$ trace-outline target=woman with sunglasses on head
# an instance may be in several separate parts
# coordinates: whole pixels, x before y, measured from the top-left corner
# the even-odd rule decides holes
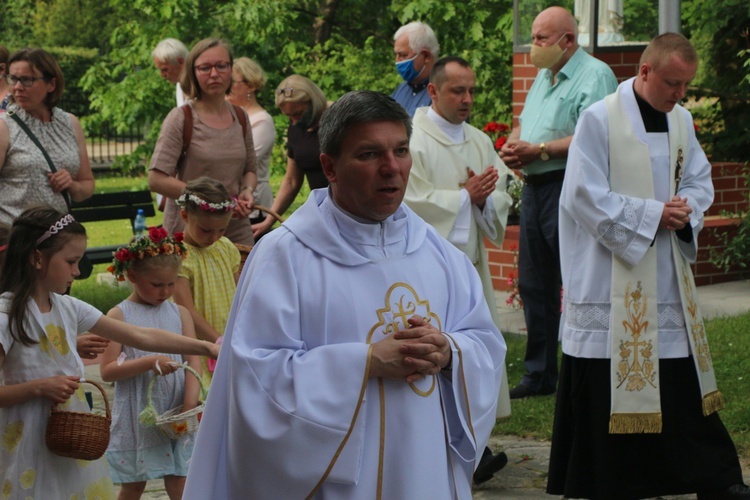
[[[53,57],[42,49],[26,48],[13,53],[8,60],[4,77],[11,93],[10,102],[5,113],[0,114],[0,204],[0,222],[10,224],[28,207],[40,204],[47,204],[59,211],[67,214],[69,201],[80,201],[90,197],[94,189],[94,180],[87,152],[82,128],[76,117],[56,107],[60,100],[65,86],[61,69]],[[52,166],[45,157],[42,147],[49,157]]]
[[[174,200],[179,197],[188,181],[203,176],[218,180],[237,201],[234,213],[225,234],[234,244],[253,245],[253,232],[248,217],[254,203],[253,193],[257,185],[256,162],[252,131],[244,111],[224,99],[231,92],[233,58],[229,45],[220,39],[208,38],[195,44],[185,62],[180,83],[189,100],[184,106],[173,109],[164,120],[149,168],[148,184],[150,189],[166,197],[163,226],[171,233],[183,230],[184,224]],[[186,154],[182,158],[186,110],[192,119],[190,142]]]
[[[252,131],[257,163],[256,173],[258,180],[254,194],[254,199],[257,204],[269,208],[273,205],[274,197],[272,189],[269,183],[270,175],[270,164],[273,148],[276,138],[276,130],[272,116],[265,110],[258,100],[258,94],[265,86],[267,79],[262,67],[255,61],[247,57],[240,57],[234,61],[232,72],[233,83],[231,91],[227,98],[229,102],[242,108],[248,115]],[[263,221],[265,217],[264,213],[255,210],[250,216],[251,223],[257,223]]]
[[[294,74],[281,81],[275,92],[275,101],[280,110],[290,121],[287,134],[287,166],[285,175],[271,210],[281,215],[289,208],[300,190],[305,177],[311,190],[328,186],[328,182],[323,172],[319,157],[318,129],[320,118],[329,104],[320,88],[306,77]],[[274,216],[267,215],[264,221],[253,225],[253,235],[258,238],[270,230],[275,222]]]

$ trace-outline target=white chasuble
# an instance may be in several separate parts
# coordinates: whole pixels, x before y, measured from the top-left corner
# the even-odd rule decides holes
[[[347,499],[400,498],[471,499],[471,476],[495,422],[495,405],[505,357],[505,343],[494,325],[482,293],[481,284],[469,260],[404,206],[382,223],[362,224],[335,207],[325,189],[313,191],[305,204],[281,228],[264,237],[251,254],[239,284],[217,368],[198,435],[185,491],[185,499],[304,498]],[[452,369],[412,384],[399,380],[367,378],[371,345],[404,328],[412,315],[420,315],[446,334],[452,348]]]
[[[463,123],[464,141],[456,144],[427,116],[428,107],[418,108],[413,120],[414,128],[410,143],[412,166],[404,202],[429,224],[435,228],[441,236],[448,238],[462,213],[461,200],[462,185],[468,180],[467,170],[471,168],[477,175],[492,165],[498,170],[499,176],[495,191],[491,195],[490,213],[484,215],[474,205],[463,209],[472,211],[468,226],[469,234],[465,244],[456,244],[474,264],[481,278],[485,295],[489,304],[495,304],[495,298],[484,241],[485,236],[498,247],[502,245],[508,213],[512,200],[505,189],[509,171],[497,154],[489,137],[481,131],[467,124]],[[496,310],[492,308],[493,319],[498,320]]]

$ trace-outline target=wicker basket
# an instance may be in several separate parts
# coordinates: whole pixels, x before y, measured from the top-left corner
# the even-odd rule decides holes
[[[193,433],[197,431],[201,416],[205,405],[201,403],[194,408],[182,413],[182,405],[169,410],[156,418],[154,425],[158,426],[161,431],[169,438],[175,440]],[[205,386],[201,377],[195,370],[186,365],[178,365],[178,367],[184,369],[196,377],[200,383],[202,400],[205,401],[207,393]],[[148,387],[147,398],[147,405],[153,408],[151,396],[154,383],[158,377],[152,377]]]
[[[109,401],[103,389],[98,383],[86,380],[82,383],[88,383],[93,385],[101,392],[106,408],[106,416],[85,412],[76,412],[59,410],[56,402],[52,407],[46,430],[46,445],[52,453],[60,456],[85,460],[96,460],[104,454],[109,444],[111,417]]]

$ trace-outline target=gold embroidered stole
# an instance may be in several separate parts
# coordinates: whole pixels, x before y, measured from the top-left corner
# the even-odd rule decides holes
[[[611,403],[610,433],[660,433],[662,429],[658,359],[657,250],[654,243],[637,265],[631,266],[614,254],[612,261],[611,314],[612,343],[611,348]],[[619,90],[605,99],[609,117],[610,173],[610,185],[613,192],[646,199],[654,199],[654,190],[649,147],[637,139],[621,98]],[[679,250],[676,235],[672,230],[671,239],[672,255],[678,275],[680,296],[686,323],[690,347],[695,361],[703,399],[703,412],[707,415],[723,407],[720,394],[717,390],[702,319],[696,301],[695,285],[689,263]],[[687,132],[684,120],[676,108],[668,114],[670,155],[670,199],[676,193],[683,163],[683,152],[687,152]]]

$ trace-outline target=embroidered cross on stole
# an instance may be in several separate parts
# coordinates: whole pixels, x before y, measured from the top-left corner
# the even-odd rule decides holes
[[[611,434],[643,433],[660,433],[662,428],[659,375],[657,281],[657,247],[653,244],[635,267],[613,254],[612,271],[611,305],[611,412],[609,430]],[[654,190],[649,148],[635,136],[619,90],[605,99],[609,117],[610,185],[613,192],[646,199],[654,199]],[[676,234],[671,231],[672,256],[678,276],[680,295],[691,351],[700,383],[704,416],[723,408],[721,395],[717,388],[702,318],[697,304],[694,280],[689,263],[679,249]],[[675,195],[680,181],[688,143],[686,124],[676,107],[668,116],[670,155],[670,198]]]

